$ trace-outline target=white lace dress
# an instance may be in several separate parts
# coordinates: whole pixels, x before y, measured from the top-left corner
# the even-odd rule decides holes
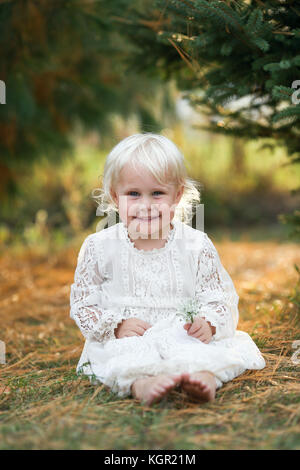
[[[70,295],[70,315],[75,321],[86,340],[76,371],[89,376],[92,383],[104,383],[120,396],[130,396],[130,386],[136,379],[164,373],[175,374],[185,371],[190,373],[207,369],[215,374],[218,388],[224,383],[243,373],[247,369],[261,369],[265,367],[265,361],[256,345],[247,333],[236,329],[238,321],[238,297],[231,278],[222,265],[217,251],[207,234],[181,222],[172,220],[173,227],[163,248],[146,251],[137,249],[129,238],[126,226],[121,222],[86,237],[79,252],[77,265]],[[199,315],[216,327],[216,332],[209,345],[189,336],[183,326],[185,321],[177,315],[179,304],[192,299],[196,300]],[[113,331],[122,320],[133,317],[141,319],[153,325],[143,335],[117,339]]]

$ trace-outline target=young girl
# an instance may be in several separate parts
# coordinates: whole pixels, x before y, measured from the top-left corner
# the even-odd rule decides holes
[[[99,202],[101,209],[110,214],[112,210],[118,213],[121,221],[86,237],[80,250],[70,296],[71,314],[86,340],[76,371],[89,376],[92,383],[102,382],[120,396],[132,396],[148,405],[157,402],[175,387],[179,387],[201,402],[215,399],[216,389],[248,369],[263,369],[265,362],[259,350],[249,335],[236,329],[238,321],[238,297],[230,276],[221,264],[217,250],[206,233],[189,225],[187,210],[200,197],[195,181],[188,177],[183,156],[175,144],[162,135],[143,133],[127,137],[112,149],[106,160]],[[194,304],[194,316],[191,321],[186,321],[178,315],[187,302]],[[184,208],[183,217],[178,213]]]

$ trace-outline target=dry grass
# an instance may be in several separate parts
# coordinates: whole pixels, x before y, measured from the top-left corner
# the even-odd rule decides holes
[[[0,449],[300,449],[299,365],[291,361],[293,341],[300,340],[299,313],[299,291],[294,290],[298,277],[293,263],[300,265],[300,253],[297,245],[291,243],[232,241],[224,240],[216,245],[224,265],[231,274],[240,297],[240,320],[238,328],[247,332],[252,336],[264,355],[267,365],[263,371],[249,371],[226,384],[219,390],[215,401],[201,406],[176,389],[162,402],[151,407],[143,406],[131,398],[121,399],[112,394],[102,385],[95,387],[85,378],[76,376],[75,370],[83,345],[83,339],[76,325],[69,317],[69,289],[73,279],[77,252],[71,249],[45,257],[30,251],[16,256],[9,252],[3,253],[0,264],[0,296],[1,338],[6,344],[6,365],[0,365],[1,378],[0,391]]]

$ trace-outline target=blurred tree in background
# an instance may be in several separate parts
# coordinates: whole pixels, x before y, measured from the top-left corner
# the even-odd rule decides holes
[[[95,203],[90,199],[91,188],[102,183],[97,180],[107,153],[115,143],[131,133],[145,131],[163,133],[172,139],[184,152],[194,178],[206,182],[204,197],[209,206],[206,221],[223,226],[273,224],[275,211],[288,207],[287,212],[296,206],[283,196],[285,188],[294,186],[295,174],[286,185],[272,187],[279,165],[277,148],[286,149],[295,163],[298,157],[298,105],[291,102],[292,82],[297,78],[299,39],[297,2],[290,2],[291,10],[287,12],[283,1],[275,12],[275,2],[158,1],[154,4],[148,0],[118,0],[108,3],[103,0],[4,0],[0,3],[1,49],[0,79],[6,83],[6,104],[0,107],[0,241],[14,241],[20,233],[20,246],[25,242],[34,245],[56,236],[63,242],[91,226],[95,220]],[[178,120],[177,107],[179,98],[190,103],[199,118],[193,132],[184,117]],[[267,139],[267,144],[276,148],[272,164],[265,150],[258,153],[256,148],[246,148],[245,141],[259,138]],[[295,224],[299,211],[290,216],[289,223]]]
[[[246,140],[261,138],[266,139],[264,145],[272,149],[282,145],[286,150],[292,164],[300,164],[300,94],[297,90],[300,86],[300,1],[292,0],[245,1],[241,0],[216,1],[200,0],[155,0],[155,8],[145,8],[143,12],[135,11],[125,21],[120,17],[120,30],[134,42],[141,45],[139,52],[132,57],[132,66],[137,72],[147,69],[161,73],[166,79],[175,78],[178,88],[185,91],[185,96],[194,108],[209,117],[209,125],[204,125],[199,128],[228,136],[235,136]],[[300,236],[300,212],[296,211],[283,219],[294,224],[294,232]],[[239,169],[242,164],[241,152],[238,150],[234,168]],[[293,192],[300,192],[300,187]]]
[[[133,48],[132,44],[118,33],[119,26],[113,21],[113,17],[129,8],[127,0],[119,0],[114,2],[75,0],[54,1],[42,0],[4,0],[0,5],[1,51],[0,78],[6,85],[6,104],[0,106],[0,201],[10,200],[20,193],[19,182],[34,162],[44,159],[58,164],[62,159],[71,154],[74,135],[94,130],[105,144],[105,138],[112,138],[112,122],[109,116],[116,114],[127,118],[134,113],[138,118],[142,129],[156,131],[162,128],[153,105],[160,82],[158,77],[141,81],[126,63],[126,57]],[[170,118],[174,115],[173,102],[166,86],[161,103],[162,109]]]

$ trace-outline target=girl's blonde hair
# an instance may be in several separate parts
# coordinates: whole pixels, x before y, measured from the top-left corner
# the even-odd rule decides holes
[[[170,184],[170,179],[178,189],[180,185],[184,185],[184,191],[180,201],[175,210],[174,219],[179,220],[186,223],[190,223],[193,217],[193,206],[199,204],[200,200],[200,190],[202,185],[188,176],[183,155],[175,144],[169,139],[162,135],[151,133],[142,133],[129,136],[118,143],[111,151],[108,155],[105,164],[102,179],[102,188],[95,188],[92,193],[92,197],[98,205],[97,214],[104,215],[109,214],[113,211],[118,212],[118,209],[111,195],[110,189],[116,186],[120,172],[126,163],[130,162],[135,167],[139,165],[150,171],[160,184]]]

